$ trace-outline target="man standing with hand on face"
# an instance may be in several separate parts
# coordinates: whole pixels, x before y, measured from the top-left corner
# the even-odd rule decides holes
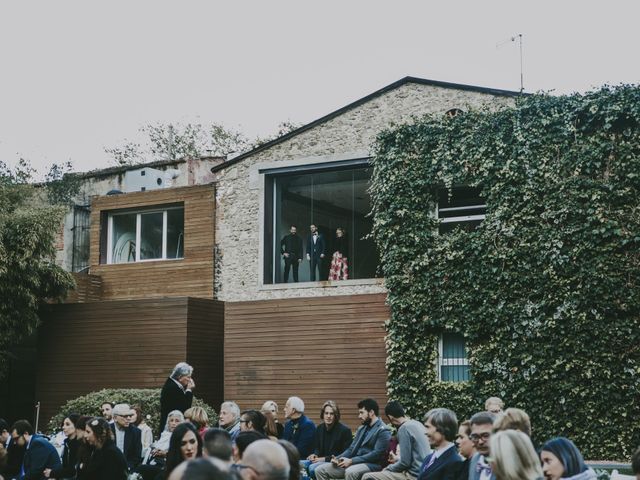
[[[160,425],[158,431],[163,432],[167,417],[170,412],[174,410],[178,410],[183,412],[192,406],[193,396],[192,390],[196,387],[192,378],[193,368],[186,363],[182,362],[175,366],[170,376],[166,381],[162,389],[160,401],[161,407]]]
[[[358,429],[350,446],[341,454],[337,458],[333,458],[330,463],[320,465],[315,471],[316,478],[320,480],[339,479],[344,478],[348,480],[360,480],[365,473],[381,471],[381,465],[392,434],[378,416],[379,408],[375,400],[368,398],[358,402],[359,416],[363,424]]]

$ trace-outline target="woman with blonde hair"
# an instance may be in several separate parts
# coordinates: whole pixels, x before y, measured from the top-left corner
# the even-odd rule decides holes
[[[540,461],[537,455],[529,437],[525,434],[516,430],[505,430],[491,435],[490,448],[492,460],[491,465],[497,480],[538,480],[543,478],[543,473],[540,465]]]
[[[209,422],[208,415],[205,410],[201,407],[196,406],[185,410],[184,415],[185,419],[191,422],[196,428],[201,438],[203,438],[205,432],[209,426]]]
[[[274,400],[269,400],[264,402],[261,408],[261,412],[267,417],[267,434],[271,436],[273,434],[268,432],[272,429],[269,418],[271,416],[277,432],[275,435],[278,439],[281,438],[284,431],[284,427],[278,420],[278,412],[279,410],[278,405]],[[269,411],[270,415],[267,413]]]

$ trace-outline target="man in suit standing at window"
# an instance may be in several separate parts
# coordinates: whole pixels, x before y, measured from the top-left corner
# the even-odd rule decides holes
[[[318,278],[321,278],[321,262],[325,255],[325,243],[324,238],[317,230],[316,225],[312,224],[310,227],[310,233],[307,240],[307,258],[310,262],[310,281],[316,281],[316,268],[318,271]]]
[[[283,281],[287,284],[289,277],[289,270],[293,269],[293,278],[294,282],[298,282],[298,270],[300,262],[302,261],[303,249],[302,239],[296,234],[298,228],[294,225],[290,225],[290,233],[282,238],[281,243],[281,253],[284,259],[285,264]]]

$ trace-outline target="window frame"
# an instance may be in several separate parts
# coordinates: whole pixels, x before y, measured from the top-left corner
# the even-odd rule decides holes
[[[435,217],[441,225],[452,223],[463,224],[468,222],[483,221],[486,219],[487,203],[470,205],[466,205],[457,207],[447,207],[441,208],[439,197],[435,203]],[[484,210],[484,213],[440,218],[440,212],[472,211],[475,210]],[[468,185],[454,185],[451,189],[470,187]],[[481,187],[472,187],[477,188],[481,189]]]
[[[441,332],[438,336],[438,347],[437,366],[436,364],[438,382],[461,383],[469,381],[469,379],[456,381],[457,380],[442,380],[442,366],[455,366],[468,367],[469,363],[468,356],[466,356],[467,350],[466,341],[464,341],[464,347],[465,357],[444,358],[444,334],[456,334],[462,336],[463,340],[464,340],[464,336],[456,332]]]
[[[354,158],[283,166],[271,166],[258,168],[257,173],[262,177],[263,193],[263,207],[260,213],[261,217],[261,246],[260,253],[261,277],[260,282],[262,287],[277,288],[291,288],[308,287],[327,282],[326,280],[306,281],[295,283],[275,283],[276,272],[275,268],[279,241],[276,237],[276,217],[275,213],[277,192],[276,191],[276,182],[278,178],[289,176],[341,171],[348,170],[372,168],[371,157],[367,156],[354,156]],[[365,279],[350,279],[331,283],[334,285],[347,285],[354,282],[377,280],[377,276]]]
[[[183,231],[184,233],[184,204],[173,204],[164,206],[154,206],[146,208],[139,208],[116,210],[105,212],[107,214],[106,225],[106,265],[119,265],[145,263],[147,262],[184,260],[184,241],[185,235],[183,234],[183,256],[174,258],[167,258],[167,246],[168,212],[171,210],[183,210]],[[113,262],[113,218],[117,216],[131,215],[136,214],[135,240],[136,246],[134,261],[117,263]],[[162,221],[163,225],[162,230],[162,257],[156,258],[140,259],[141,239],[142,229],[141,220],[143,214],[163,213]]]

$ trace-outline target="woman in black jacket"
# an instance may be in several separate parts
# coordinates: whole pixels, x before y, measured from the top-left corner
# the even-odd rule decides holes
[[[321,409],[320,416],[322,423],[316,428],[314,453],[307,457],[308,470],[310,478],[315,478],[315,469],[323,463],[330,462],[333,455],[337,456],[342,453],[348,448],[352,441],[352,433],[350,429],[340,422],[340,411],[335,401],[329,400],[324,403]]]
[[[126,480],[128,467],[127,462],[123,454],[117,447],[113,439],[111,430],[107,421],[102,418],[94,418],[87,423],[85,431],[85,439],[88,444],[94,447],[93,453],[86,465],[83,465],[81,479],[86,480]]]
[[[76,470],[78,462],[78,453],[81,441],[78,434],[77,425],[80,418],[80,414],[72,413],[65,418],[62,425],[62,430],[66,437],[64,441],[64,446],[62,456],[62,466],[52,470],[48,468],[43,471],[44,476],[48,478],[63,479],[76,479]]]

